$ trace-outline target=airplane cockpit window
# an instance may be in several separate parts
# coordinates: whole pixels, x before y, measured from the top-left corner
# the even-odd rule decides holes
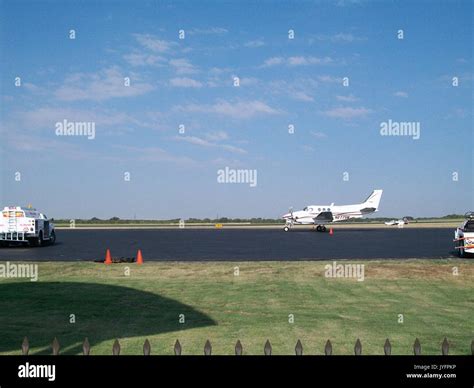
[[[302,210],[305,211],[309,210],[308,209],[308,207],[306,207]]]

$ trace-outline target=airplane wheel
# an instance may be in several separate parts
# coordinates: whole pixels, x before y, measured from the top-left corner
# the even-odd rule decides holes
[[[322,232],[326,232],[326,227],[324,226],[322,226],[321,229]]]
[[[319,224],[316,229],[319,233],[320,232],[322,231],[322,228]]]
[[[285,226],[284,229],[285,232],[288,232],[289,231],[289,227]]]

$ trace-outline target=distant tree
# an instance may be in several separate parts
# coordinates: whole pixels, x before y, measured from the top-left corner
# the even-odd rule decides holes
[[[112,221],[116,221],[114,222],[119,221],[120,221],[120,218],[118,217],[113,217],[108,220]]]

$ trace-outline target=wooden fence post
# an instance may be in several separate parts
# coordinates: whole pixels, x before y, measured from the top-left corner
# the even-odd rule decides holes
[[[83,343],[83,355],[90,355],[90,344],[88,338],[86,337]]]
[[[299,356],[303,355],[303,347],[301,342],[298,338],[295,348],[295,353],[298,357]]]
[[[272,353],[272,347],[268,339],[267,340],[264,347],[264,353],[266,356],[270,356]]]
[[[115,357],[116,356],[120,355],[121,348],[119,342],[117,338],[114,342],[112,349],[112,353]]]
[[[180,356],[182,352],[182,348],[180,343],[179,340],[176,340],[174,347],[174,354],[178,356]]]
[[[413,346],[414,354],[415,355],[421,355],[421,346],[420,342],[418,338],[416,338]]]
[[[204,349],[204,355],[209,356],[212,354],[212,346],[209,340],[210,339],[208,339],[205,344]]]
[[[330,340],[328,339],[326,343],[324,351],[325,351],[325,355],[328,356],[332,355],[332,345]]]
[[[240,340],[237,340],[235,347],[235,355],[240,356],[243,354],[243,348],[241,343]]]
[[[27,337],[25,336],[21,347],[22,351],[22,355],[28,355],[29,351],[29,342]]]
[[[55,355],[59,355],[60,345],[58,340],[55,336],[52,343],[52,354]]]
[[[149,356],[151,353],[151,345],[148,339],[146,339],[143,346],[143,353],[145,356]]]
[[[449,343],[446,337],[445,337],[442,344],[442,355],[448,355],[449,351]]]
[[[354,350],[354,354],[357,355],[361,355],[362,353],[362,346],[360,341],[359,338],[358,338],[355,344]]]
[[[391,355],[391,344],[388,338],[387,338],[384,345],[384,354],[388,356]]]

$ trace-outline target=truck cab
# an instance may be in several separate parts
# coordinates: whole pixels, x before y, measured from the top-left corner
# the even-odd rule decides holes
[[[12,243],[26,243],[32,246],[40,246],[48,244],[54,244],[56,240],[55,227],[53,221],[49,219],[46,215],[33,208],[17,206],[8,206],[3,208],[0,218],[0,242],[1,246],[7,246]]]
[[[469,212],[465,214],[465,220],[461,226],[456,229],[454,241],[456,245],[455,248],[458,252],[459,257],[466,257],[469,255],[474,255],[474,212]]]

